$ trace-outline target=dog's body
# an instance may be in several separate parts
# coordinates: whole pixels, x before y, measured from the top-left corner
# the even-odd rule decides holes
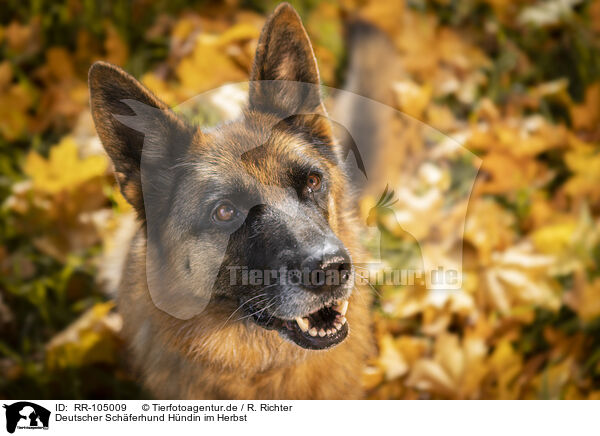
[[[184,123],[131,77],[109,64],[96,64],[90,72],[92,110],[98,133],[115,166],[115,173],[125,198],[134,206],[140,223],[129,252],[119,289],[118,306],[124,321],[123,331],[147,389],[158,398],[201,399],[353,399],[362,397],[361,374],[372,347],[369,292],[346,280],[334,285],[301,287],[278,283],[276,287],[234,287],[226,282],[225,267],[240,265],[263,269],[304,265],[309,257],[310,270],[344,273],[362,259],[356,235],[356,221],[346,189],[348,182],[319,95],[308,89],[289,88],[286,81],[270,90],[258,80],[296,81],[318,85],[319,78],[311,46],[298,17],[289,5],[281,5],[267,22],[260,39],[251,79],[250,103],[241,119],[205,133]],[[131,115],[140,113],[128,101],[132,99],[154,109],[151,131],[142,135],[126,126]],[[218,259],[218,273],[206,307],[196,314],[190,309],[201,299],[195,286],[201,286],[213,259]],[[206,217],[199,212],[209,200],[195,200],[217,192],[227,192]],[[143,187],[142,146],[151,172],[164,174]],[[184,308],[161,303],[156,301],[177,291],[184,295]],[[222,261],[209,239],[222,234],[228,242]],[[149,256],[149,247],[157,246],[163,256],[159,266]],[[251,203],[242,204],[253,192],[257,198]],[[245,189],[238,199],[230,191]]]

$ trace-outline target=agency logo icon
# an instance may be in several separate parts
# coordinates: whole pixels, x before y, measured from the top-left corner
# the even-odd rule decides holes
[[[6,429],[10,434],[14,433],[16,429],[25,429],[29,430],[34,429],[48,429],[51,412],[45,408],[34,403],[25,401],[21,401],[8,405],[4,405],[6,417]]]

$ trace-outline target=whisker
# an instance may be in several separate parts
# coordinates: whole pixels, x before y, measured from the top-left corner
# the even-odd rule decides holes
[[[242,317],[235,320],[236,322],[253,316],[263,312],[274,304],[275,304],[275,302],[271,303],[277,296],[274,296],[268,301],[266,306],[261,309],[260,309],[253,313]]]
[[[278,284],[279,283],[274,283],[264,287],[259,290],[261,293],[249,299],[240,305],[234,310],[223,324],[219,329],[219,330],[223,328],[226,324],[233,316],[233,315],[245,305],[254,300],[260,297],[264,297],[268,294],[261,291],[263,291]]]
[[[272,305],[276,303],[277,302],[274,302],[271,304],[272,301],[278,297],[276,296],[274,296],[267,304],[262,310],[260,314],[262,317],[262,315],[266,309],[270,308]]]
[[[262,293],[255,296],[246,301],[241,304],[236,308],[219,328],[217,331],[219,331],[224,328],[227,323],[233,316],[233,315],[245,305],[253,300],[257,298],[266,296],[267,294],[266,293]]]
[[[368,280],[367,283],[371,288],[376,295],[380,298],[382,298],[382,294],[375,288],[373,284],[371,284]]]
[[[283,304],[283,303],[282,301],[272,313],[268,321],[267,320],[267,325],[270,322],[274,315],[274,313],[276,313]]]
[[[250,314],[246,315],[243,316],[234,320],[234,322],[236,322],[253,316],[263,310],[264,309],[258,309],[258,310]],[[259,300],[259,304],[264,302],[268,300],[266,298],[262,300]]]

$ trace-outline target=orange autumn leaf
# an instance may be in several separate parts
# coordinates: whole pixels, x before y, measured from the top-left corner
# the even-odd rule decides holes
[[[575,129],[579,129],[590,130],[597,129],[600,121],[600,83],[595,83],[586,89],[584,102],[580,104],[575,104],[570,107],[571,120]]]

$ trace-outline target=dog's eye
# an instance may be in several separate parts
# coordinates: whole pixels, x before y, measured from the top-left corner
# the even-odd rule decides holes
[[[219,204],[215,209],[213,214],[215,221],[226,222],[230,221],[235,218],[237,214],[237,210],[228,202],[224,202]]]
[[[309,174],[306,181],[306,185],[309,189],[312,192],[316,192],[320,190],[322,183],[322,181],[321,176],[315,173],[310,173],[312,174]]]

